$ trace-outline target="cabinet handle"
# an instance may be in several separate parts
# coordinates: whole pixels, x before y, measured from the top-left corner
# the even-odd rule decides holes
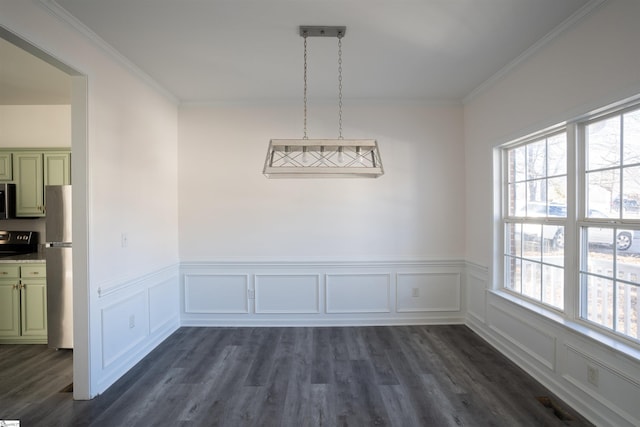
[[[15,289],[19,289],[19,285],[18,284],[14,284],[12,288],[15,290]]]
[[[5,275],[9,274],[8,273],[7,271],[3,271],[1,272],[0,273],[0,274]]]
[[[30,274],[34,275],[38,275],[41,273],[37,271],[35,271]]]
[[[19,289],[23,289],[27,286],[26,285],[22,283],[19,285]]]

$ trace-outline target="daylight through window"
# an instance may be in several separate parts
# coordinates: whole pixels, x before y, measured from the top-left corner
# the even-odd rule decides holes
[[[507,214],[505,221],[505,287],[512,291],[532,299],[560,309],[564,307],[564,234],[566,218],[566,175],[567,171],[566,150],[566,132],[562,132],[543,136],[515,147],[506,150],[506,186],[505,190]]]
[[[586,205],[585,219],[580,224],[581,247],[580,252],[580,318],[632,338],[639,339],[640,306],[638,302],[640,278],[640,235],[637,228],[640,218],[640,109],[634,109],[582,124],[580,133],[583,137],[585,172],[583,179]]]
[[[636,104],[586,121],[571,123],[562,128],[505,146],[502,151],[503,165],[502,193],[503,209],[503,287],[507,291],[612,334],[640,341],[640,157],[640,105]],[[568,153],[576,152],[577,162],[568,162]],[[578,265],[578,270],[565,272],[565,266]],[[567,240],[566,235],[577,236]],[[576,136],[568,139],[567,134]]]

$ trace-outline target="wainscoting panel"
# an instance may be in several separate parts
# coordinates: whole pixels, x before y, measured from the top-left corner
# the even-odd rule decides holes
[[[633,378],[628,376],[601,360],[595,358],[587,351],[567,343],[566,348],[566,371],[564,378],[578,388],[595,399],[603,403],[628,421],[631,425],[640,425],[640,419],[632,414],[638,414],[640,399],[640,377]],[[615,402],[609,400],[609,396],[618,396]]]
[[[391,311],[390,290],[390,274],[328,274],[326,280],[326,301],[327,313],[385,313]]]
[[[398,312],[418,312],[441,311],[456,311],[460,310],[461,287],[460,274],[456,273],[398,273],[397,278],[396,305]]]
[[[145,291],[141,291],[131,296],[125,300],[116,302],[103,308],[101,312],[102,336],[102,368],[107,368],[115,361],[140,344],[148,334],[148,310]]]
[[[178,319],[179,309],[179,302],[177,296],[177,277],[172,277],[156,285],[149,288],[148,298],[149,314],[149,320],[150,334],[154,334],[159,331],[165,329],[171,324],[175,324]]]
[[[530,357],[550,370],[555,370],[556,361],[555,357],[556,351],[556,340],[554,336],[524,321],[519,315],[492,304],[488,319],[490,327],[497,332],[510,341],[511,344],[517,347]]]
[[[248,313],[249,309],[247,292],[248,288],[248,275],[244,274],[238,274],[234,275],[228,274],[188,274],[184,276],[184,290],[185,312],[190,313]]]
[[[472,319],[475,322],[484,322],[486,314],[486,293],[489,286],[488,285],[489,278],[487,269],[481,267],[474,264],[468,263],[467,266],[466,277],[467,287],[466,285],[467,299],[467,317]]]
[[[256,261],[197,261],[181,263],[181,321],[183,326],[323,326],[418,324],[459,324],[464,322],[463,304],[464,286],[464,262],[458,260],[402,261],[277,261],[260,260]],[[416,305],[396,305],[398,296],[414,290],[418,286],[420,296]]]
[[[96,355],[96,366],[100,366],[100,375],[97,388],[101,393],[180,326],[179,291],[178,265],[168,267],[160,269],[142,277],[118,283],[111,282],[98,289],[100,328],[99,346],[92,348]]]
[[[255,275],[255,313],[318,313],[320,309],[320,276],[316,274],[308,275]]]

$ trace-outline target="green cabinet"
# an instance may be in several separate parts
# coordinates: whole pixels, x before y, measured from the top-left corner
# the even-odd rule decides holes
[[[17,263],[1,263],[0,268],[0,343],[26,343],[41,344],[47,342],[47,328],[46,265],[42,263],[21,264]]]
[[[43,154],[44,186],[51,185],[67,185],[71,184],[70,153],[68,152],[45,152]]]
[[[14,151],[13,156],[13,172],[16,185],[16,217],[34,217],[45,216],[45,200],[44,189],[45,185],[65,185],[71,183],[70,160],[70,152],[66,151]]]
[[[12,156],[12,152],[0,151],[0,181],[12,181],[13,179]]]
[[[16,187],[16,216],[26,216],[31,217],[40,216],[44,216],[44,187],[43,156],[41,152],[14,152],[14,163]]]
[[[19,265],[3,264],[0,267],[0,340],[6,337],[14,338],[20,336],[20,307],[19,274]]]

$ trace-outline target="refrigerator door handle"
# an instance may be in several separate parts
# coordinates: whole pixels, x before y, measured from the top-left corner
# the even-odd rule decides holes
[[[72,247],[72,243],[70,242],[48,242],[46,243],[45,244],[45,248],[68,248]]]

